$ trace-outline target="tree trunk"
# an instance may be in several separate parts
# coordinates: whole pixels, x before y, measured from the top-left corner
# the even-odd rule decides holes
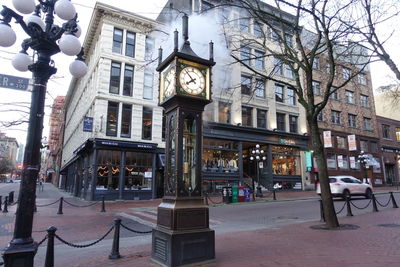
[[[337,218],[335,209],[332,198],[330,189],[326,158],[324,152],[324,146],[321,140],[319,129],[317,122],[312,119],[308,118],[308,121],[311,132],[312,148],[313,146],[315,156],[317,160],[319,180],[321,191],[321,195],[323,206],[324,216],[325,214],[326,225],[330,228],[335,228],[339,227],[339,223]]]

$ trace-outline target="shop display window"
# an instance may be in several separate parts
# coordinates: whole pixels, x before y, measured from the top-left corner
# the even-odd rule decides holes
[[[202,164],[202,170],[206,172],[234,173],[238,173],[238,147],[236,142],[230,141],[221,140],[213,139],[204,139],[203,151]]]
[[[126,152],[125,177],[125,181],[124,190],[141,189],[151,189],[152,179],[152,153]]]
[[[120,170],[121,160],[121,151],[98,150],[97,159],[97,167],[96,171],[97,173],[97,177],[96,190],[107,190],[112,189],[117,190],[118,188]]]
[[[300,170],[300,160],[299,149],[295,148],[288,147],[282,146],[272,146],[272,167],[274,175],[301,175]]]

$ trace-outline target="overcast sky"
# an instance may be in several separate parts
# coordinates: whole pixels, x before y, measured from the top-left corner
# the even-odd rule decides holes
[[[48,136],[48,123],[50,111],[49,107],[52,103],[54,98],[59,95],[66,95],[71,76],[68,69],[70,63],[75,57],[69,57],[60,53],[53,57],[56,66],[58,70],[52,77],[48,84],[46,100],[46,115],[44,119],[44,125],[43,136]],[[114,0],[102,0],[101,2],[139,14],[150,18],[155,19],[163,6],[167,0],[132,0],[128,1]],[[31,77],[31,72],[26,72],[22,73],[14,70],[11,64],[11,59],[15,53],[19,52],[21,41],[27,36],[13,20],[12,25],[17,34],[17,42],[13,47],[7,48],[0,47],[0,73],[5,74],[29,78]],[[22,102],[30,103],[30,92],[22,92],[15,90],[0,88],[0,116],[1,120],[12,117],[17,119],[25,113],[12,111],[12,113],[2,112],[6,109],[16,109],[3,104],[10,104]],[[83,30],[82,36],[79,39],[83,42],[87,27],[96,1],[94,0],[85,0],[79,1],[73,0],[72,2],[77,10],[79,23]],[[392,76],[388,68],[382,63],[374,63],[371,67],[372,80],[374,89],[382,85],[386,85],[393,82]],[[25,143],[26,139],[27,123],[18,127],[7,128],[0,128],[0,132],[6,132],[7,136],[16,137],[19,143]],[[399,39],[394,37],[391,41],[393,45],[388,44],[388,50],[394,54],[396,62],[400,62],[398,54],[396,51],[398,45],[395,41]],[[3,0],[0,4],[13,8],[12,0]],[[63,22],[59,19],[55,19],[59,26]],[[25,111],[29,111],[26,107]]]

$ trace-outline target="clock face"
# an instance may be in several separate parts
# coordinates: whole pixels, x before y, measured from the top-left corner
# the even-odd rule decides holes
[[[174,92],[175,88],[175,68],[171,68],[165,76],[164,79],[165,88],[164,92],[164,96],[167,97],[171,96]]]
[[[192,95],[199,95],[204,90],[205,86],[205,78],[202,72],[198,69],[194,67],[186,67],[181,70],[181,71],[179,75],[179,81],[181,86],[183,90]]]

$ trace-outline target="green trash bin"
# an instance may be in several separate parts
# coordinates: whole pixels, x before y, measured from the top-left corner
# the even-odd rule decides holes
[[[234,203],[238,202],[238,186],[232,186],[232,203]]]

